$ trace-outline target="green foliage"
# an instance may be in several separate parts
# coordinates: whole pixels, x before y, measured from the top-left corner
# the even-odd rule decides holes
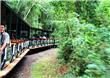
[[[109,65],[110,65],[109,59],[110,57],[109,53],[110,43],[110,38],[109,23],[108,17],[106,14],[107,12],[104,13],[106,15],[102,16],[105,18],[100,21],[105,23],[97,23],[101,20],[99,19],[96,18],[99,16],[101,17],[101,9],[103,9],[103,11],[105,11],[103,8],[100,8],[101,5],[98,6],[97,0],[96,2],[86,0],[88,1],[79,1],[81,6],[75,5],[78,6],[74,8],[78,8],[83,9],[78,11],[75,10],[72,14],[69,10],[67,14],[65,11],[65,9],[62,9],[58,10],[60,7],[62,8],[69,7],[65,5],[59,7],[57,10],[59,15],[60,14],[67,15],[62,19],[56,12],[57,17],[56,19],[61,21],[54,21],[56,28],[55,33],[56,37],[58,37],[60,38],[59,43],[60,43],[59,48],[60,48],[58,58],[60,64],[68,64],[66,65],[70,66],[70,70],[74,76],[76,78],[104,78],[104,74],[105,75]],[[62,3],[57,3],[57,7],[65,2],[60,2]],[[108,20],[108,21],[102,21],[103,20]],[[66,77],[68,76],[70,74],[67,74]],[[99,3],[100,5],[101,3],[101,2]],[[56,6],[55,3],[54,6]],[[107,6],[106,8],[108,9]],[[69,15],[70,13],[70,17]],[[79,16],[77,16],[78,14]],[[78,17],[80,16],[80,18]],[[92,21],[91,19],[92,17]],[[94,26],[95,25],[97,26]]]
[[[13,0],[15,1],[5,1],[9,4],[7,5],[10,5],[13,10],[15,10],[15,12],[19,14],[19,16],[23,19],[31,26],[35,28],[44,28],[42,27],[43,25],[43,24],[42,20],[39,19],[43,19],[41,18],[46,16],[43,16],[41,10],[43,5],[38,1],[34,1],[28,0],[27,1],[23,0],[17,0],[19,1]]]
[[[70,78],[70,76],[74,76],[76,78],[109,78],[109,74],[108,76],[106,73],[110,67],[109,64],[110,66],[110,0],[55,0],[45,3],[36,2],[36,4],[31,8],[31,12],[28,15],[26,20],[33,26],[40,26],[40,28],[51,29],[49,30],[54,30],[54,31],[53,35],[57,38],[59,39],[59,44],[58,46],[60,50],[59,49],[58,60],[59,64],[63,65],[66,64],[69,66],[69,69],[67,73],[61,76],[61,78]],[[30,9],[31,5],[28,7],[27,7],[29,2],[28,1],[24,3],[21,4],[23,4],[20,10],[22,14],[26,15],[24,14]],[[17,3],[17,2],[15,0],[12,7],[18,4]],[[33,2],[29,3],[32,4],[33,4]],[[25,9],[28,8],[28,10]]]
[[[58,77],[61,78],[75,78],[73,74],[70,72],[66,73],[63,75]]]
[[[101,0],[76,0],[74,3],[74,5],[75,9],[74,7],[75,12],[79,14],[81,21],[83,19],[88,22],[91,23],[96,24],[96,18],[95,20],[96,15],[95,10],[98,5],[100,1]]]
[[[61,40],[61,44],[60,47],[61,51],[59,51],[59,58],[58,56],[60,63],[68,63],[70,67],[71,66],[74,70],[74,72],[73,72],[76,76],[80,76],[85,74],[85,73],[89,75],[91,77],[100,77],[104,74],[106,67],[105,68],[105,63],[109,61],[109,56],[108,54],[105,54],[104,49],[106,49],[108,46],[105,45],[109,42],[103,42],[103,40],[101,42],[101,38],[102,40],[103,38],[103,36],[99,36],[103,33],[98,33],[98,30],[100,30],[96,28],[90,24],[83,25],[83,24],[76,29],[75,33],[72,34],[67,36],[63,37],[63,40]],[[104,40],[106,40],[105,37],[104,38]],[[76,26],[71,26],[74,27]],[[108,57],[108,58],[104,58],[107,57]]]
[[[95,19],[96,19],[96,22],[98,26],[106,26],[110,26],[110,20],[109,22],[110,18],[110,0],[104,0],[100,2],[99,7],[96,8],[96,15],[97,15]],[[110,29],[109,27],[108,28]]]

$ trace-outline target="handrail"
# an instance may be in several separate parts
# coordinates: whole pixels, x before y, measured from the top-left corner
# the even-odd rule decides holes
[[[1,59],[0,65],[0,69],[3,70],[6,66],[8,64],[12,62],[13,62],[13,60],[17,58],[17,56],[18,58],[20,54],[21,55],[26,48],[30,48],[36,46],[38,47],[41,46],[55,45],[55,40],[52,38],[32,38],[28,40],[27,39],[23,40],[18,40],[20,39],[15,40],[11,40],[11,45],[10,46],[6,46],[6,47],[0,56],[0,61]]]

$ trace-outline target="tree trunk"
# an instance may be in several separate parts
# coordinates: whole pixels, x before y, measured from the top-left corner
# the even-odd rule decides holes
[[[35,1],[30,8],[27,13],[24,17],[23,19],[25,20],[29,14],[31,10],[35,4]]]

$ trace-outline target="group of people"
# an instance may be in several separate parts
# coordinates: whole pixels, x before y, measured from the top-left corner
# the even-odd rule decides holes
[[[8,33],[6,32],[5,31],[5,26],[4,25],[0,25],[0,57],[4,56],[4,51],[6,46],[10,44],[10,37]],[[1,60],[1,59],[0,58],[0,60]]]

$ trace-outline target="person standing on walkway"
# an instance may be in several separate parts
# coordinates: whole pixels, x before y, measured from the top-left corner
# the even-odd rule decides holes
[[[6,30],[5,29],[4,25],[0,25],[0,52],[2,52],[6,46],[7,45],[10,43],[10,37],[8,33],[4,31]]]
[[[10,37],[8,33],[4,31],[6,30],[5,29],[4,25],[0,25],[0,69],[2,69],[2,67],[3,67],[6,60],[6,54],[5,50],[6,46],[10,45]]]

